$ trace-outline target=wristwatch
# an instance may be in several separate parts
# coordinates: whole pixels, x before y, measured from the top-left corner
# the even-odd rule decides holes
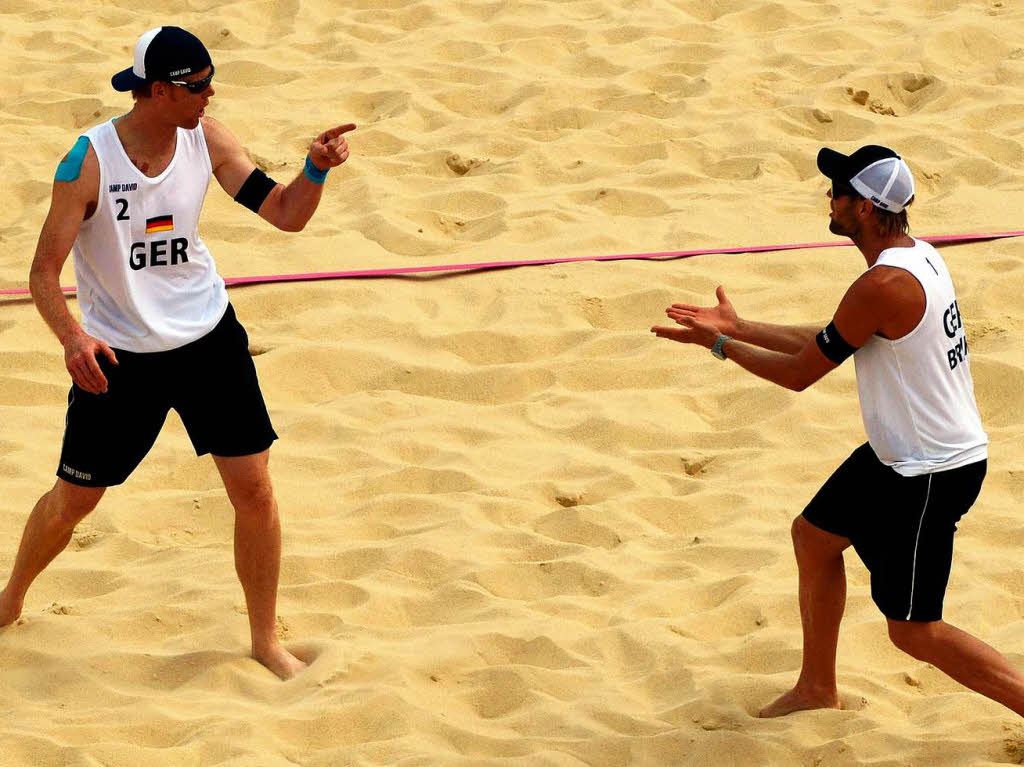
[[[727,358],[724,352],[724,345],[727,341],[732,340],[730,336],[724,334],[720,334],[711,349],[711,353],[719,360],[726,360]]]

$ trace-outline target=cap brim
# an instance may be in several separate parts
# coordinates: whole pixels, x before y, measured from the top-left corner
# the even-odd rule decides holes
[[[121,92],[129,91],[135,88],[140,87],[146,84],[146,80],[137,76],[134,72],[132,66],[115,74],[111,79],[111,83],[114,89]]]
[[[829,148],[822,148],[817,155],[817,166],[820,172],[829,179],[836,180],[843,182],[848,182],[850,178],[849,169],[849,156],[843,154]]]

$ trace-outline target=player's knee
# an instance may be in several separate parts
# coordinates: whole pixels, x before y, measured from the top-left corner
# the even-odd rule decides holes
[[[105,488],[80,488],[76,486],[59,485],[53,489],[44,497],[50,505],[53,515],[62,526],[73,527],[94,510],[103,494]]]
[[[798,558],[802,558],[812,556],[816,553],[813,537],[809,535],[808,524],[802,515],[798,515],[794,520],[791,526],[791,537],[795,553]]]
[[[927,660],[930,648],[934,645],[934,625],[930,622],[890,620],[888,622],[888,630],[889,638],[898,649],[920,660]]]
[[[817,565],[842,559],[844,549],[850,545],[850,541],[844,538],[832,534],[818,528],[801,515],[794,520],[791,529],[791,534],[795,553],[799,563],[806,563],[810,565]]]
[[[272,486],[268,483],[260,483],[240,489],[236,489],[231,495],[231,501],[237,514],[244,514],[251,517],[273,517],[277,512],[277,505]]]

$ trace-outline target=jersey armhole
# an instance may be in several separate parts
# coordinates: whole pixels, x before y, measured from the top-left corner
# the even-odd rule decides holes
[[[96,206],[91,215],[83,219],[82,226],[86,227],[99,218],[106,206],[105,201],[107,195],[104,194],[104,183],[103,164],[100,160],[100,156],[94,143],[92,149],[96,161],[97,177]],[[79,141],[85,140],[86,151],[83,155],[82,165],[84,162],[90,145],[89,136],[82,136]]]
[[[196,129],[202,149],[202,154],[204,158],[207,171],[212,178],[213,172],[212,160],[210,153],[209,146],[207,141],[202,119],[200,119]]]

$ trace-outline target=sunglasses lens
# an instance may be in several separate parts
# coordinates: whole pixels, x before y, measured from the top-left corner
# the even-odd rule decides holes
[[[211,63],[210,68],[211,70],[208,76],[200,80],[186,83],[185,86],[191,93],[196,94],[202,93],[211,83],[215,73],[215,69]]]

